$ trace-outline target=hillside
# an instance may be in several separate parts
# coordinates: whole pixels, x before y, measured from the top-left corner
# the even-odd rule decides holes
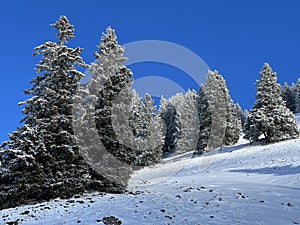
[[[243,138],[238,144],[232,147],[227,147],[209,154],[192,158],[192,152],[166,159],[155,167],[142,169],[132,176],[129,186],[129,193],[120,195],[91,193],[84,196],[77,196],[68,200],[57,199],[50,202],[4,210],[0,211],[0,224],[23,224],[45,224],[49,225],[72,224],[103,224],[102,218],[108,216],[114,216],[121,220],[124,225],[132,225],[153,224],[157,225],[168,224],[186,224],[190,225],[199,224],[300,224],[300,139],[293,140],[267,145],[249,145]],[[297,115],[298,123],[300,122],[300,115]]]

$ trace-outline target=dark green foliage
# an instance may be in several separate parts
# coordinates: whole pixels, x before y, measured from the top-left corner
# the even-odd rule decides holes
[[[229,103],[229,117],[225,133],[224,140],[224,145],[232,145],[238,142],[239,138],[240,138],[240,134],[242,126],[241,123],[242,119],[241,117],[239,105],[234,104],[232,100],[230,100]]]
[[[300,77],[297,81],[296,85],[295,86],[294,91],[295,107],[295,113],[300,113]]]
[[[198,112],[200,124],[199,138],[197,148],[194,154],[201,154],[210,150],[221,147],[224,145],[230,145],[234,144],[238,141],[240,129],[239,120],[235,106],[230,104],[229,99],[230,99],[224,78],[216,71],[208,71],[208,74],[206,78],[206,83],[200,87],[199,93],[198,106]]]
[[[166,99],[162,98],[161,100],[159,112],[159,116],[161,117],[164,122],[165,128],[165,135],[163,148],[163,152],[166,153],[170,153],[175,152],[176,148],[176,144],[178,140],[179,137],[180,139],[180,127],[181,127],[176,108],[171,102]]]
[[[162,128],[162,124],[159,117],[155,114],[156,107],[153,100],[150,95],[146,93],[142,99],[138,98],[133,98],[131,106],[131,111],[130,126],[133,132],[133,138],[135,143],[134,147],[135,153],[135,159],[134,166],[144,166],[153,165],[157,163],[161,160],[162,156],[163,134]]]
[[[211,113],[209,109],[209,104],[204,91],[204,85],[201,85],[199,91],[199,96],[197,100],[198,108],[198,112],[200,124],[199,133],[199,138],[195,154],[201,154],[207,150],[209,137],[210,135],[211,117]]]
[[[280,86],[276,83],[277,79],[276,73],[272,71],[272,69],[269,64],[265,63],[260,72],[260,80],[257,81],[256,86],[256,101],[250,113],[247,118],[247,121],[245,127],[246,133],[244,137],[252,142],[258,141],[261,137],[267,142],[271,142],[285,140],[295,138],[299,136],[298,128],[293,114],[287,107],[281,96]]]
[[[124,49],[118,44],[116,35],[114,30],[109,27],[103,35],[100,43],[98,47],[99,51],[95,53],[97,61],[91,65],[90,73],[91,73],[93,77],[92,79],[99,79],[98,76],[104,81],[103,86],[97,94],[97,102],[95,107],[96,111],[95,119],[100,139],[106,150],[120,161],[128,164],[132,164],[134,160],[134,155],[130,147],[119,142],[117,134],[115,132],[113,122],[113,118],[120,115],[113,115],[113,110],[114,104],[124,104],[125,106],[129,104],[128,99],[123,98],[126,102],[117,101],[122,97],[123,93],[129,90],[132,80],[131,81],[132,72],[122,64],[126,59],[123,57]],[[118,114],[122,114],[122,112],[117,112]],[[124,124],[122,125],[126,126],[129,124]]]
[[[291,86],[290,88],[286,82],[285,82],[283,87],[281,87],[281,95],[284,102],[285,100],[287,108],[289,108],[292,112],[296,112],[295,97],[292,90],[291,91]]]
[[[118,185],[111,182],[94,172],[80,154],[73,132],[72,123],[72,118],[73,98],[76,92],[78,81],[82,78],[83,74],[75,68],[76,66],[83,67],[87,67],[80,56],[81,48],[70,48],[65,45],[66,42],[74,37],[73,32],[73,28],[66,17],[63,16],[52,26],[58,30],[58,42],[47,42],[35,48],[34,55],[41,55],[42,59],[36,67],[37,77],[32,80],[32,88],[24,92],[31,97],[23,103],[25,106],[22,112],[25,115],[23,119],[24,125],[10,135],[10,140],[4,143],[0,156],[1,161],[0,176],[0,208],[13,207],[17,205],[59,197],[65,198],[70,197],[75,194],[90,190],[106,191],[117,192],[121,190]]]

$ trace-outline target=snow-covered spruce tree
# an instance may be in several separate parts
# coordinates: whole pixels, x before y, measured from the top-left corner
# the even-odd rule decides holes
[[[95,119],[100,139],[107,151],[119,160],[128,164],[133,164],[135,159],[132,149],[119,141],[118,134],[124,137],[127,134],[122,134],[122,131],[128,129],[128,123],[119,123],[118,126],[125,126],[123,127],[117,127],[113,125],[114,117],[118,117],[122,116],[122,111],[114,113],[112,112],[114,104],[123,104],[125,108],[130,103],[121,101],[128,99],[123,97],[129,90],[132,81],[131,77],[133,73],[123,64],[126,59],[123,55],[124,53],[124,48],[118,44],[115,32],[112,28],[108,27],[105,34],[102,35],[101,41],[98,47],[100,49],[95,54],[97,61],[91,65],[90,72],[94,78],[101,77],[105,80],[103,87],[99,91],[97,95],[97,102],[95,107],[96,111]],[[120,130],[117,135],[115,129]]]
[[[204,152],[209,151],[215,148],[221,147],[224,145],[231,145],[237,142],[239,136],[237,130],[233,131],[234,128],[238,128],[235,125],[236,121],[231,114],[231,110],[229,104],[229,99],[230,99],[224,78],[216,71],[208,71],[208,74],[206,78],[206,83],[200,87],[199,93],[198,108],[198,113],[199,117],[200,125],[199,137],[197,147],[195,154],[201,154]]]
[[[134,166],[145,166],[152,165],[160,161],[162,157],[163,133],[162,128],[163,130],[162,124],[159,117],[155,114],[156,107],[152,98],[147,92],[144,97],[141,99],[134,97],[131,106],[131,116],[129,120],[130,126],[132,130],[134,137],[134,143],[135,159]]]
[[[195,154],[201,154],[205,152],[207,150],[209,137],[210,135],[211,117],[211,113],[209,109],[209,105],[205,92],[205,85],[201,85],[199,89],[199,91],[197,101],[198,114],[200,125],[199,129],[199,133],[198,135],[199,137],[196,149]]]
[[[234,104],[233,100],[231,99],[229,102],[229,117],[228,121],[224,138],[224,145],[232,145],[238,142],[239,138],[240,138],[240,134],[242,126],[242,120],[240,112],[241,112],[239,105]]]
[[[175,146],[175,152],[178,154],[183,153],[189,151],[195,150],[198,140],[197,134],[199,130],[199,120],[196,105],[197,93],[193,90],[188,90],[184,95],[180,93],[171,98],[170,101],[176,108],[177,117],[180,122],[180,136],[177,137],[178,139]]]
[[[237,115],[238,121],[239,124],[240,122],[240,132],[241,132],[244,125],[245,117],[245,116],[241,107],[239,104],[240,103],[235,103],[235,107]]]
[[[174,109],[173,114],[174,112],[172,124],[168,124],[169,128],[167,128],[167,130],[172,133],[169,133],[170,137],[166,137],[167,140],[167,138],[172,142],[168,143],[165,143],[166,149],[170,149],[169,153],[181,153],[182,149],[179,148],[179,144],[181,137],[182,139],[182,134],[183,122],[181,117],[181,113],[184,109],[184,100],[185,102],[184,96],[182,93],[178,93],[168,99],[169,109],[175,108]],[[171,110],[170,113],[172,112]]]
[[[197,93],[193,90],[187,90],[186,94],[178,93],[167,100],[163,98],[161,100],[161,104],[159,112],[160,117],[162,118],[165,124],[166,128],[166,132],[164,145],[163,149],[165,153],[174,153],[178,154],[193,150],[195,149],[198,141],[197,135],[195,135],[199,129],[199,124],[196,103]]]
[[[247,120],[247,118],[250,112],[246,109],[243,111],[243,117],[244,121],[242,123],[243,125],[242,130],[245,134],[246,130],[245,127]]]
[[[237,102],[235,105],[237,111],[238,117],[240,121],[241,125],[241,129],[243,130],[246,119],[245,115],[241,107]]]
[[[181,133],[180,134],[181,128],[181,127],[177,111],[176,112],[176,107],[171,103],[169,99],[161,98],[160,105],[158,113],[158,115],[163,121],[163,122],[165,133],[164,143],[163,148],[163,153],[171,153],[175,152],[177,142],[180,137]]]
[[[260,79],[256,83],[256,101],[251,111],[247,118],[247,121],[245,127],[246,131],[245,138],[253,142],[258,141],[262,134],[266,142],[272,142],[296,138],[300,135],[298,129],[293,113],[287,108],[285,103],[282,99],[279,84],[276,83],[277,79],[276,73],[272,71],[272,69],[268,63],[265,63],[262,68],[260,72]]]
[[[294,92],[295,108],[295,113],[300,113],[300,77],[297,81],[297,84],[296,82]]]
[[[132,104],[132,116],[130,120],[131,124],[135,137],[139,138],[143,138],[149,136],[151,131],[149,129],[149,125],[154,116],[154,112],[156,109],[155,105],[154,107],[154,102],[150,95],[147,92],[144,97],[142,99],[138,97],[138,98],[133,99]]]
[[[35,48],[34,55],[41,55],[42,59],[36,67],[37,75],[31,82],[33,84],[31,89],[24,92],[31,98],[19,104],[25,105],[22,112],[25,116],[22,121],[25,124],[10,135],[10,140],[4,143],[4,149],[1,153],[1,163],[3,168],[0,175],[0,208],[17,206],[19,204],[37,201],[46,200],[57,197],[65,198],[87,190],[97,190],[101,191],[108,190],[112,185],[106,182],[106,180],[94,173],[89,166],[80,155],[73,133],[72,124],[72,113],[73,97],[76,91],[78,81],[82,78],[83,74],[75,68],[76,66],[83,67],[87,67],[80,56],[82,48],[70,48],[65,45],[69,40],[74,38],[74,31],[73,27],[65,16],[61,16],[57,22],[51,26],[57,29],[58,42],[47,42]]]
[[[294,96],[290,86],[285,82],[283,86],[281,86],[281,93],[282,99],[286,102],[286,106],[293,112],[295,112],[295,96]]]
[[[115,32],[112,28],[108,27],[105,34],[102,35],[101,41],[98,47],[99,51],[95,53],[97,61],[91,65],[90,72],[92,76],[89,85],[90,94],[96,95],[97,100],[95,108],[96,110],[95,117],[96,125],[101,142],[106,150],[118,160],[129,165],[141,166],[154,164],[160,160],[161,156],[161,148],[162,136],[159,122],[155,119],[153,101],[150,95],[146,95],[142,100],[135,91],[129,89],[132,82],[131,78],[132,74],[130,70],[124,66],[124,61],[127,59],[123,57],[124,52],[124,48],[118,44]],[[113,165],[107,165],[113,168]],[[97,91],[92,89],[98,88]]]

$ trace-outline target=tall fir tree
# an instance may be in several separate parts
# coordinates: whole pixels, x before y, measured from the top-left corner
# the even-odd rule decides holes
[[[108,27],[105,33],[102,34],[101,41],[98,47],[98,52],[94,53],[97,61],[91,65],[90,72],[94,78],[103,80],[102,88],[97,92],[97,102],[95,107],[96,111],[95,120],[101,142],[107,150],[110,153],[119,160],[130,165],[134,162],[134,156],[130,148],[123,144],[118,140],[118,136],[124,136],[121,131],[127,128],[118,127],[114,126],[113,121],[119,119],[115,117],[122,116],[122,112],[113,111],[114,107],[114,104],[123,104],[125,108],[130,103],[121,101],[129,101],[130,98],[123,98],[127,95],[132,81],[131,77],[133,73],[124,64],[126,58],[123,56],[124,52],[124,48],[118,44],[117,37],[114,30],[110,27]],[[115,129],[119,130],[120,132],[116,134]],[[123,125],[124,127],[128,127],[128,123]]]
[[[241,129],[243,130],[246,118],[245,119],[245,115],[241,107],[237,102],[235,105],[238,115],[241,125]]]
[[[77,87],[78,81],[82,78],[83,74],[75,68],[77,66],[85,68],[86,65],[80,56],[82,48],[70,48],[65,45],[68,41],[74,38],[74,31],[73,27],[65,16],[61,16],[57,22],[51,26],[57,29],[58,42],[47,42],[39,46],[34,49],[34,55],[41,55],[42,59],[36,67],[37,76],[31,81],[32,88],[24,92],[31,98],[19,104],[25,106],[22,112],[25,115],[22,121],[25,124],[10,135],[10,140],[3,144],[4,149],[1,153],[0,192],[0,208],[11,207],[20,204],[37,201],[46,200],[57,197],[70,197],[75,194],[89,190],[104,190],[109,186],[101,176],[97,176],[81,156],[74,135],[72,125],[72,116],[73,98]]]
[[[176,142],[176,153],[178,154],[186,152],[195,150],[197,145],[198,139],[197,134],[199,130],[199,125],[200,127],[199,121],[196,104],[197,99],[197,95],[196,91],[192,90],[188,90],[184,95],[180,93],[176,95],[170,99],[171,103],[176,107],[176,111],[178,115],[177,117],[180,122],[180,136],[178,136],[178,140]]]
[[[238,141],[240,137],[240,133],[242,128],[242,124],[241,111],[240,107],[233,102],[233,100],[230,100],[229,103],[229,118],[228,120],[224,138],[224,145],[232,145],[238,142]]]
[[[150,165],[158,162],[161,157],[161,152],[162,135],[160,129],[160,124],[154,116],[154,109],[152,97],[148,94],[141,100],[137,93],[131,90],[130,86],[133,80],[132,73],[124,64],[127,59],[123,56],[125,49],[118,44],[117,37],[114,30],[109,26],[102,35],[101,41],[98,47],[100,49],[95,54],[97,62],[92,63],[90,70],[92,76],[88,86],[89,94],[94,96],[97,100],[95,107],[95,116],[96,126],[103,149],[99,150],[105,152],[106,150],[118,160],[128,165],[135,166],[141,166]],[[110,165],[113,167],[118,168],[120,172],[127,171],[127,175],[130,174],[129,168]],[[125,174],[119,177],[125,180],[124,176],[128,178]],[[101,161],[109,167],[109,163],[104,163],[102,159]],[[111,157],[105,154],[105,158]],[[101,170],[105,171],[105,167]],[[119,163],[115,161],[112,163]]]
[[[236,124],[237,120],[235,116],[230,114],[234,111],[230,109],[229,101],[230,97],[226,85],[224,78],[216,71],[208,71],[205,84],[201,86],[199,91],[198,110],[200,125],[199,135],[197,147],[195,154],[200,154],[225,145],[230,145],[236,143],[239,137],[239,131],[236,130],[237,128]]]
[[[199,122],[198,120],[196,103],[197,99],[197,93],[193,90],[189,90],[184,94],[178,93],[167,100],[163,98],[161,101],[161,104],[159,112],[160,117],[162,118],[165,124],[166,128],[165,127],[166,132],[164,145],[163,149],[165,153],[171,153],[180,154],[189,151],[194,150],[196,147],[198,139],[196,134],[199,129]]]
[[[292,91],[290,86],[285,82],[283,86],[281,88],[281,93],[282,99],[286,102],[286,106],[293,112],[295,112],[296,108],[295,107],[295,96],[293,95],[293,91]]]
[[[299,77],[295,85],[294,92],[295,108],[295,113],[300,113],[300,79]]]
[[[199,137],[196,149],[195,154],[201,154],[208,150],[208,142],[210,134],[211,118],[211,113],[209,109],[209,103],[207,97],[205,93],[205,86],[201,85],[199,89],[198,97],[197,102],[198,114],[200,125],[199,129],[199,133],[198,135]]]
[[[163,129],[162,124],[159,118],[155,113],[156,107],[152,98],[147,92],[142,99],[138,98],[133,98],[131,105],[132,111],[131,109],[130,126],[132,129],[134,135],[135,145],[133,149],[135,152],[135,159],[134,166],[144,166],[153,165],[161,160],[162,156],[163,138]]]
[[[243,111],[243,117],[244,121],[243,119],[243,125],[242,129],[243,133],[246,133],[246,127],[245,126],[247,121],[247,117],[248,117],[250,112],[246,109]]]
[[[296,138],[299,136],[298,128],[293,114],[287,107],[281,96],[280,86],[276,83],[277,79],[277,76],[268,63],[265,63],[262,68],[260,72],[260,79],[256,83],[256,101],[251,111],[247,118],[247,121],[245,127],[246,131],[245,138],[252,142],[259,141],[261,134],[266,141],[267,142],[272,142]]]
[[[176,151],[176,146],[177,142],[180,137],[181,133],[181,125],[179,120],[179,116],[177,112],[176,107],[171,103],[169,99],[166,99],[162,97],[160,103],[159,112],[158,110],[158,115],[163,121],[164,128],[165,132],[165,135],[163,147],[163,153],[166,154],[172,153]]]

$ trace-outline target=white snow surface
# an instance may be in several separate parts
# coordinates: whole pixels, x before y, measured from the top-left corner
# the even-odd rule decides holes
[[[180,225],[235,224],[279,225],[300,224],[300,139],[291,140],[268,145],[256,144],[250,145],[242,138],[239,143],[232,147],[227,147],[202,156],[193,157],[192,152],[166,159],[162,163],[150,168],[145,168],[134,173],[130,181],[128,190],[132,193],[120,194],[111,194],[91,193],[65,200],[57,199],[48,202],[8,209],[0,211],[0,224],[17,221],[16,224],[37,225],[43,224],[52,225],[62,225],[85,224],[83,225],[103,224],[102,218],[108,216],[115,216],[126,225],[153,225],[176,224]],[[300,123],[300,115],[298,114],[297,118]]]
[[[296,120],[298,124],[299,127],[300,125],[300,113],[298,113],[294,116],[296,116]]]

